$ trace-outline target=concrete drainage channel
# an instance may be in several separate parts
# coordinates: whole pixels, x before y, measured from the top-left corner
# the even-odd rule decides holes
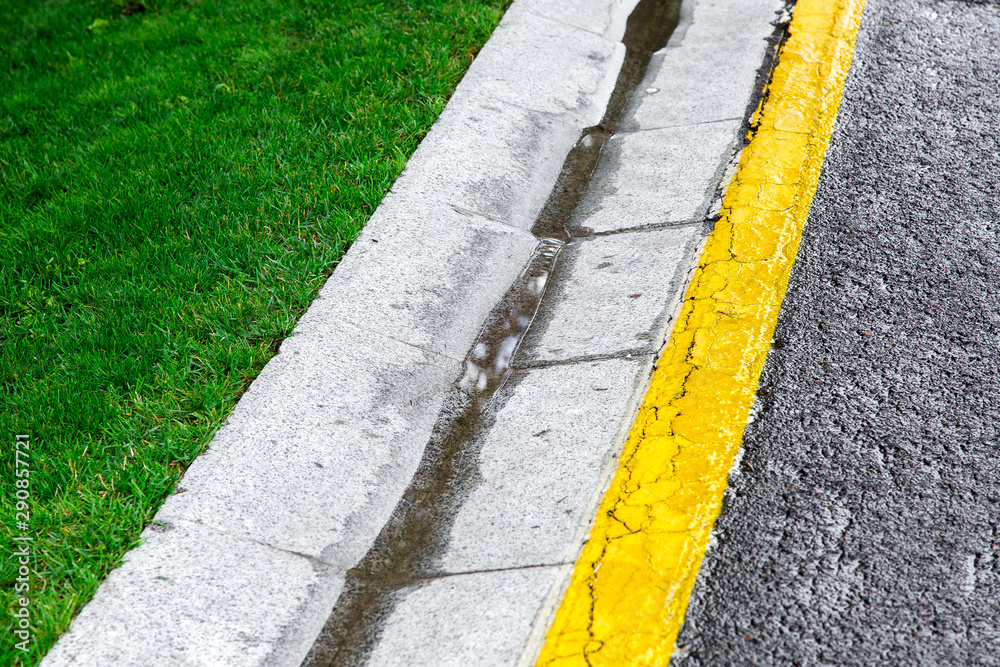
[[[515,354],[538,311],[549,278],[563,244],[573,238],[567,229],[572,215],[588,186],[605,142],[617,126],[625,106],[644,75],[652,53],[665,46],[679,19],[679,0],[640,0],[628,20],[624,37],[626,56],[603,118],[597,127],[587,128],[564,162],[558,181],[531,232],[542,238],[530,265],[493,312],[466,359],[466,371],[448,401],[413,481],[370,551],[357,567],[348,572],[347,583],[332,615],[304,664],[309,666],[365,664],[404,592],[427,580],[454,573],[441,572],[436,565],[446,551],[457,513],[481,480],[478,463],[483,449],[507,401],[518,393],[513,384],[524,376],[518,373],[509,386]],[[523,567],[552,567],[552,563],[534,563]],[[394,650],[386,657],[398,657]]]
[[[511,360],[536,313],[561,243],[544,239],[526,270],[491,315],[465,362],[465,373],[449,395],[415,475],[391,517],[360,564],[348,571],[344,589],[332,614],[303,665],[361,665],[378,638],[382,625],[392,612],[401,591],[438,575],[433,564],[446,547],[457,509],[477,482],[478,437],[488,430],[495,417],[495,402],[491,400],[511,376]]]
[[[739,149],[786,6],[782,0],[573,0],[516,0],[409,165],[309,311],[145,532],[145,540],[109,578],[43,663],[47,665],[526,665],[534,662],[610,475],[705,234],[728,166]]]

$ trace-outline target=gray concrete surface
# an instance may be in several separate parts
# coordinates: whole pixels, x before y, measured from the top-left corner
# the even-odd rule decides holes
[[[470,455],[477,457],[475,486],[459,504],[443,553],[430,568],[436,573],[413,586],[397,591],[393,612],[381,624],[378,639],[366,665],[511,665],[532,663],[603,492],[616,466],[617,456],[645,388],[654,357],[651,353],[619,358],[596,362],[573,363],[515,372],[494,399],[496,412],[488,429],[468,445]]]
[[[71,635],[51,653],[45,663],[129,667],[143,665],[214,665],[263,664],[286,657],[288,632],[303,631],[311,639],[318,627],[288,628],[277,622],[301,617],[315,601],[336,597],[342,584],[342,572],[320,562],[249,540],[236,539],[212,529],[183,521],[154,523],[143,532],[144,546],[131,552],[128,565],[113,571],[75,621],[76,627],[90,630],[94,635],[77,639]],[[152,650],[143,640],[162,637]],[[165,635],[162,626],[169,622],[172,632]],[[193,644],[192,633],[199,641]]]
[[[540,113],[497,100],[483,99],[474,104],[452,105],[445,109],[408,163],[404,176],[393,188],[395,194],[421,197],[433,192],[433,198],[456,209],[471,212],[527,230],[537,217],[557,177],[564,157],[579,135],[580,126],[557,115]]]
[[[600,357],[622,356],[626,353],[656,353],[668,322],[679,302],[677,297],[686,280],[703,234],[702,226],[690,226],[677,229],[665,229],[590,237],[570,244],[561,252],[551,284],[547,307],[541,310],[530,329],[518,358],[518,364],[525,365]]]
[[[529,13],[515,3],[456,91],[443,120],[423,141],[414,159],[280,351],[251,386],[204,455],[195,462],[156,518],[167,524],[196,525],[216,533],[213,540],[181,532],[172,540],[151,539],[133,551],[44,661],[44,665],[109,665],[128,655],[126,663],[157,665],[217,665],[224,654],[227,665],[299,664],[333,605],[345,570],[366,552],[411,478],[444,399],[461,370],[461,361],[489,312],[523,268],[537,241],[527,232],[582,128],[599,121],[621,64],[623,45],[612,39],[544,18],[551,3],[537,0]],[[274,551],[272,559],[294,554],[313,560],[325,575],[321,583],[311,568],[285,568],[286,589],[302,595],[293,605],[277,587],[264,587],[249,596],[244,584],[257,576],[263,557],[232,559],[249,545]],[[594,2],[588,15],[613,36],[622,29],[621,2]],[[177,584],[171,596],[147,573],[181,550],[198,556],[170,570]],[[267,638],[253,651],[246,650],[244,635]],[[230,616],[239,620],[239,632],[221,632]],[[212,609],[211,613],[191,615],[190,608]],[[502,183],[515,197],[496,194]]]
[[[526,6],[516,1],[477,58],[437,122],[413,156],[393,192],[427,197],[527,230],[533,225],[555,182],[567,154],[585,127],[596,125],[602,117],[624,57],[620,36],[635,0],[597,0],[576,11],[578,21],[609,35],[605,37],[560,21],[566,10],[553,0],[533,0]]]
[[[620,42],[624,34],[626,19],[636,5],[636,0],[617,0],[613,2],[594,2],[590,0],[566,0],[556,3],[545,0],[521,0],[519,7],[523,10],[562,24],[590,32],[616,43]]]
[[[389,625],[367,664],[373,667],[468,667],[474,665],[493,665],[516,664],[538,612],[538,600],[546,595],[569,566],[564,567],[543,567],[461,575],[429,580],[407,591],[393,623]]]
[[[539,653],[546,632],[647,385],[652,362],[665,339],[708,227],[706,218],[718,195],[723,172],[736,154],[761,64],[782,2],[754,2],[751,13],[759,30],[742,43],[751,57],[733,47],[734,65],[721,75],[684,83],[704,99],[719,85],[738,99],[738,117],[713,123],[693,119],[673,127],[641,128],[610,138],[585,196],[572,219],[574,237],[562,250],[536,317],[513,361],[514,372],[484,410],[462,451],[476,463],[449,469],[456,481],[446,502],[423,505],[426,499],[418,492],[396,509],[388,531],[366,556],[346,597],[337,603],[343,615],[331,617],[308,665],[531,665]],[[734,32],[718,2],[704,12],[699,2],[687,16],[685,36],[659,53],[628,110],[631,118],[656,118],[644,110],[648,103],[664,109],[662,99],[644,91],[663,76],[663,62],[681,72],[702,54],[688,36],[711,32],[711,20],[724,36]],[[443,538],[434,533],[435,547],[417,565],[392,549],[413,549],[402,526],[415,525],[431,514],[447,528]],[[363,628],[352,652],[346,652],[335,638]],[[605,216],[595,225],[586,207],[591,203]],[[673,217],[663,213],[679,201],[687,208]],[[731,12],[733,20],[748,21],[746,7]],[[380,563],[396,563],[394,580]],[[380,603],[362,603],[375,590]],[[671,117],[676,121],[689,112],[682,109]],[[424,489],[430,476],[417,474]],[[438,428],[455,418],[448,412]]]
[[[651,75],[644,84],[645,97],[635,102],[626,114],[620,129],[625,132],[744,119],[749,91],[754,88],[764,59],[767,41],[774,31],[774,24],[788,18],[783,4],[767,0],[747,0],[737,3],[721,0],[703,0],[686,4],[681,23],[665,50],[656,56],[650,66]]]
[[[614,86],[625,52],[625,47],[618,40],[608,39],[554,20],[547,19],[515,3],[507,11],[503,20],[479,54],[450,103],[461,105],[480,98],[500,100],[537,112],[557,115],[571,113],[582,121],[581,128],[598,123]],[[636,4],[603,0],[595,5],[599,8],[617,4]]]
[[[706,219],[726,167],[740,145],[740,130],[743,122],[741,118],[616,135],[609,140],[594,178],[593,187],[578,207],[570,228],[574,234],[604,233],[672,224],[701,223]],[[639,94],[651,99],[656,97],[639,90]]]
[[[470,446],[478,453],[478,484],[464,499],[452,525],[446,549],[437,566],[442,573],[506,569],[573,562],[581,539],[580,528],[590,522],[601,490],[609,478],[609,466],[618,456],[614,447],[628,431],[636,408],[637,389],[641,390],[652,363],[651,353],[639,357],[562,365],[514,373],[495,400],[499,407],[491,428]]]
[[[538,241],[529,233],[441,203],[426,194],[415,195],[388,194],[335,272],[336,278],[328,281],[290,341],[299,336],[328,336],[333,323],[348,322],[367,332],[395,340],[446,358],[462,360],[486,316],[527,264]]]
[[[654,226],[701,222],[709,215],[731,157],[742,144],[741,129],[765,56],[775,23],[785,16],[784,3],[767,0],[748,0],[736,3],[725,0],[701,0],[683,4],[681,22],[665,49],[654,55],[646,78],[622,118],[619,134],[608,143],[592,187],[578,207],[571,226],[575,234],[597,233]]]
[[[1000,208],[1000,3],[947,0],[868,0],[836,129],[760,388],[759,413],[746,432],[742,465],[731,483],[717,528],[717,546],[705,559],[674,662],[680,665],[1000,665],[1000,437],[1000,355],[999,220]]]

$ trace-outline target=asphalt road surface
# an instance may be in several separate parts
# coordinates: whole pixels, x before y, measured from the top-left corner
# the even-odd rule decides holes
[[[799,664],[1000,665],[1000,441],[1000,254],[1000,1],[868,0],[838,121],[760,387],[756,418],[746,431],[743,461],[730,483],[725,508],[717,524],[717,545],[707,553],[673,660],[680,665]]]

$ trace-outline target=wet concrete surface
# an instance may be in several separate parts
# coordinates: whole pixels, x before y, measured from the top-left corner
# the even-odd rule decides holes
[[[539,641],[564,579],[626,431],[652,361],[658,329],[666,328],[675,293],[653,299],[656,288],[676,289],[693,260],[694,235],[704,220],[680,232],[682,243],[665,242],[666,230],[621,234],[623,248],[658,246],[659,267],[623,256],[577,270],[602,240],[574,239],[582,251],[566,255],[568,283],[586,274],[627,320],[602,329],[599,344],[574,361],[533,355],[478,416],[484,429],[503,416],[505,428],[551,418],[555,425],[515,434],[524,456],[486,438],[469,447],[446,447],[445,427],[504,382],[513,339],[502,333],[484,355],[492,362],[482,391],[478,373],[461,387],[454,386],[481,325],[525,266],[540,240],[529,231],[547,201],[567,152],[589,126],[612,133],[604,108],[625,109],[630,88],[652,54],[661,74],[665,67],[661,41],[640,40],[641,58],[631,56],[619,78],[627,48],[620,40],[634,0],[517,0],[474,62],[442,114],[308,312],[241,400],[228,422],[157,515],[157,526],[106,583],[46,660],[46,665],[164,664],[177,656],[228,665],[299,665],[347,584],[343,600],[375,592],[374,603],[356,607],[359,632],[342,635],[350,646],[333,664],[363,662],[385,616],[396,619],[383,636],[411,647],[395,653],[390,643],[378,646],[393,664],[413,664],[412,647],[436,648],[419,656],[429,664],[476,664],[465,650],[492,646],[505,657]],[[478,507],[497,511],[523,532],[554,524],[545,541],[490,532],[480,548],[465,542],[466,555],[488,556],[487,543],[511,545],[512,569],[455,573],[463,534],[474,541]],[[506,464],[521,465],[523,493],[541,480],[548,494],[573,482],[573,508],[567,493],[537,502],[518,515],[510,503],[521,496],[492,474],[510,474]],[[745,103],[752,89],[699,75],[685,89],[723,88]],[[771,0],[726,0],[752,9],[730,22],[746,28],[746,13],[767,23]],[[549,334],[569,331],[589,311],[582,307],[545,325]],[[601,274],[643,267],[649,275],[622,281],[623,296]],[[493,315],[522,329],[520,304],[505,300]],[[541,409],[532,415],[512,410],[531,394]],[[732,68],[761,60],[745,44],[744,57],[727,61]],[[528,546],[551,548],[559,559],[528,557]],[[679,0],[649,0],[644,5],[675,10]],[[717,192],[718,178],[702,183],[705,197]],[[564,218],[573,212],[574,198],[559,207]],[[394,543],[397,561],[378,552]],[[465,534],[460,508],[473,517]],[[726,27],[723,21],[701,21],[701,26]],[[458,631],[447,644],[436,637]],[[689,73],[682,60],[669,66]],[[592,333],[602,318],[587,321]]]
[[[561,173],[532,230],[538,237],[550,237],[566,241],[570,240],[569,226],[573,213],[587,192],[605,146],[617,130],[623,113],[634,95],[637,87],[645,76],[654,53],[665,47],[680,20],[681,0],[640,0],[628,17],[622,41],[626,49],[625,57],[603,117],[598,125],[584,130],[578,142],[566,157]]]
[[[743,460],[732,475],[714,547],[705,557],[673,660],[677,665],[1000,665],[1000,439],[1000,339],[1000,50],[1000,3],[947,0],[868,0],[838,121],[759,390],[755,419],[746,429]]]
[[[440,573],[435,563],[445,549],[458,507],[479,479],[478,462],[481,448],[475,437],[493,426],[500,401],[492,400],[511,375],[511,362],[538,309],[562,242],[546,239],[539,243],[529,265],[488,317],[465,361],[463,375],[448,395],[417,470],[392,515],[364,557],[346,573],[344,591],[303,665],[351,665],[364,663],[381,636],[385,619],[389,617],[402,597],[400,592]]]
[[[344,588],[332,613],[303,664],[307,666],[381,664],[378,654],[401,626],[399,621],[389,624],[389,640],[383,640],[389,618],[403,618],[402,625],[414,614],[412,602],[397,608],[427,585],[447,591],[452,584],[435,584],[431,580],[449,572],[440,565],[447,558],[456,515],[483,480],[479,470],[482,448],[494,436],[510,441],[509,450],[525,435],[505,433],[502,413],[511,397],[523,397],[517,386],[525,374],[511,376],[511,366],[523,338],[535,316],[564,243],[572,240],[566,226],[587,188],[605,142],[615,129],[654,52],[665,46],[678,21],[680,0],[640,0],[627,21],[623,42],[627,52],[601,124],[584,130],[576,146],[570,151],[553,190],[532,229],[540,242],[528,267],[489,316],[465,360],[465,371],[446,401],[416,473],[392,515],[363,559],[347,572]],[[557,508],[569,534],[559,540],[557,566],[575,557],[566,550],[593,503],[587,501],[605,473],[600,464],[614,455],[608,448],[622,428],[611,414],[604,415],[605,429],[598,423],[585,430],[586,415],[577,414],[578,426],[566,428],[579,448],[586,438],[581,429],[600,436],[592,448],[596,457],[580,469],[594,473],[585,481],[573,479],[574,495],[584,496],[569,513]],[[558,400],[559,389],[576,387],[582,366],[538,395],[527,413],[519,412],[516,424],[531,431],[552,402],[562,414],[573,414],[578,401],[571,396]],[[614,415],[630,415],[629,403],[640,375],[653,361],[650,349],[640,363],[628,361],[625,373],[606,372],[609,380],[621,374],[620,402],[608,401]],[[530,625],[552,582],[541,590],[539,599],[524,598],[520,616]],[[462,644],[420,654],[432,664],[456,658]],[[494,509],[509,499],[510,492],[489,497],[485,503]],[[511,550],[517,535],[499,535],[500,551]],[[517,660],[526,632],[515,633],[513,660]],[[534,568],[543,564],[531,559],[508,566]],[[516,490],[523,482],[523,476],[515,475],[508,483]],[[559,458],[540,464],[558,467]],[[510,390],[496,394],[513,378]],[[588,382],[585,390],[592,396],[595,389]],[[664,317],[654,313],[651,324]],[[521,511],[517,516],[531,516],[531,511]],[[475,638],[476,632],[465,632],[467,638]],[[558,368],[540,373],[562,373]],[[529,492],[527,502],[538,500]]]
[[[746,144],[747,121],[755,111],[759,96],[747,92],[763,90],[773,68],[773,56],[787,29],[787,5],[781,0],[751,0],[714,2],[689,0],[682,4],[678,24],[666,47],[652,54],[646,79],[630,100],[618,125],[619,132],[605,142],[601,159],[568,227],[574,236],[614,233],[629,229],[647,229],[659,226],[701,225],[715,218],[727,176],[735,166],[729,161]],[[706,188],[708,182],[721,187]]]

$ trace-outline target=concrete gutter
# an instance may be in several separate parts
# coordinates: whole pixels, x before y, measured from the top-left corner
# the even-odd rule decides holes
[[[333,618],[305,665],[364,664],[370,667],[500,665],[525,667],[535,664],[549,629],[649,383],[650,373],[670,329],[714,218],[726,177],[741,149],[758,91],[769,73],[765,59],[786,5],[779,0],[703,0],[688,5],[668,45],[656,54],[620,122],[618,132],[608,139],[588,190],[568,222],[571,240],[564,246],[539,311],[514,360],[515,371],[493,399],[466,451],[476,463],[458,471],[475,482],[456,492],[444,542],[418,575],[393,586],[391,599],[368,624],[359,655],[323,651],[324,643],[336,644],[337,618]],[[589,664],[581,654],[558,654],[569,664]],[[627,582],[639,599],[647,582]],[[392,557],[376,548],[365,561]],[[587,627],[573,637],[587,645]],[[623,627],[637,614],[622,612]],[[399,507],[392,519],[407,515],[407,507]],[[649,554],[648,559],[662,561],[664,554]]]
[[[46,665],[299,665],[337,600],[346,571],[366,553],[414,474],[448,391],[462,372],[462,361],[486,317],[530,259],[538,240],[528,231],[548,197],[565,157],[584,129],[600,120],[625,53],[620,40],[629,8],[628,1],[517,0],[471,67],[446,108],[398,180],[296,328],[246,392],[205,453],[196,460],[143,535],[145,542],[127,555],[42,663]]]
[[[278,354],[249,388],[206,452],[195,461],[122,567],[111,574],[42,665],[299,665],[313,646],[344,588],[345,577],[368,553],[410,485],[484,321],[529,263],[540,241],[530,232],[581,132],[601,120],[625,56],[621,37],[635,0],[516,0],[405,170]],[[658,53],[595,174],[593,186],[570,224],[576,238],[565,247],[542,312],[517,357],[515,376],[498,395],[489,430],[476,436],[480,481],[453,518],[448,544],[427,581],[407,588],[367,658],[373,664],[527,664],[532,662],[604,490],[700,246],[726,169],[741,145],[745,116],[781,0],[686,0],[685,18],[668,47]]]

